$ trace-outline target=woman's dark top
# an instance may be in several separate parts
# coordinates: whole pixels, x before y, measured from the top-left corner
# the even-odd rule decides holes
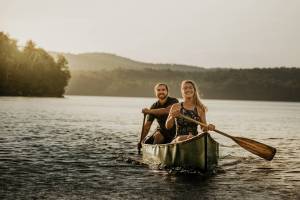
[[[193,135],[198,135],[197,128],[198,125],[183,118],[178,118],[176,119],[177,127],[176,132],[176,136],[192,134]],[[185,109],[183,106],[183,102],[181,102],[181,106],[180,113],[191,118],[197,120],[198,122],[200,118],[198,114],[196,106],[193,110],[191,110]]]

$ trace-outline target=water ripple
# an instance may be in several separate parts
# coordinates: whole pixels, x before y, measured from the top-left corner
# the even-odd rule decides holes
[[[300,138],[299,125],[300,117],[299,104],[240,101],[220,101],[206,100],[209,109],[208,118],[212,121],[216,122],[219,128],[234,135],[253,138],[276,147],[278,151],[273,161],[267,162],[247,152],[230,140],[217,134],[211,134],[220,144],[220,160],[216,173],[210,176],[205,176],[195,173],[183,173],[167,170],[152,169],[140,163],[136,151],[136,143],[138,139],[141,125],[140,108],[151,105],[153,99],[141,98],[87,97],[70,96],[64,99],[50,98],[32,98],[0,97],[0,199],[163,199],[196,199],[200,198],[219,199],[299,199],[300,183]],[[284,131],[278,122],[288,118]],[[257,106],[266,112],[254,112]]]

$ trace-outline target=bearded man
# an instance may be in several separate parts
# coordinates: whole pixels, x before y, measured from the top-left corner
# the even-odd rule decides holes
[[[155,95],[158,99],[151,107],[150,109],[146,108],[145,107],[142,111],[143,113],[148,115],[146,123],[144,125],[143,132],[141,133],[141,137],[137,147],[141,147],[141,143],[144,139],[148,133],[154,120],[156,119],[158,124],[154,134],[153,133],[154,144],[158,144],[167,143],[171,142],[174,138],[176,133],[176,126],[173,126],[170,130],[165,127],[166,122],[170,109],[173,104],[178,103],[178,99],[171,97],[168,96],[168,90],[169,92],[168,86],[164,83],[157,83],[154,88],[155,94]]]

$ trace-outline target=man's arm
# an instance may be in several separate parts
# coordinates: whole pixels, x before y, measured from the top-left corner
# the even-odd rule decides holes
[[[148,108],[143,109],[143,110],[142,112],[146,114],[150,114],[158,116],[161,115],[168,115],[172,105],[169,106],[165,108],[153,109],[146,109]]]

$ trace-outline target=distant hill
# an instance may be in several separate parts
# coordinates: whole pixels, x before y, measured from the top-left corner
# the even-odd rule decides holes
[[[127,69],[140,70],[148,68],[153,69],[169,69],[177,71],[199,71],[203,70],[203,68],[195,66],[184,65],[174,64],[158,64],[146,63],[132,60],[128,58],[122,57],[114,54],[104,53],[90,53],[74,54],[66,53],[50,52],[51,55],[56,57],[58,54],[62,54],[68,60],[71,71],[75,70],[86,71],[96,71],[105,69],[106,70],[111,70],[119,68],[123,69]]]
[[[300,75],[300,68],[262,68],[244,69],[212,68],[208,69],[194,66],[169,64],[156,64],[139,62],[123,57],[112,54],[104,53],[94,53],[72,54],[62,53],[68,61],[71,74],[71,78],[68,86],[66,89],[66,95],[89,95],[112,96],[133,96],[137,97],[144,96],[153,96],[153,86],[158,82],[165,82],[171,87],[170,91],[173,96],[180,97],[180,82],[185,79],[192,79],[199,85],[201,93],[205,98],[218,99],[268,100],[273,101],[300,101],[300,83],[299,79]],[[54,53],[51,54],[55,57],[58,53]]]
[[[123,69],[92,71],[82,71],[76,70],[72,72],[72,77],[67,88],[66,94],[71,95],[116,96],[153,97],[153,86],[158,82],[166,82],[169,86],[171,95],[177,97],[181,97],[180,86],[181,81],[187,79],[192,79],[198,84],[200,91],[204,98],[215,99],[229,99],[252,100],[287,101],[300,101],[300,68],[267,68],[263,69],[257,68],[255,69],[205,69],[200,72],[175,71],[168,69],[164,70],[148,69],[139,70]]]
[[[196,81],[204,98],[219,99],[266,100],[273,101],[295,101],[300,102],[300,68],[285,68],[287,67],[273,68],[235,69],[225,68],[212,68],[208,69],[194,66],[173,64],[157,64],[140,62],[112,54],[104,53],[89,53],[77,54],[50,52],[35,47],[33,42],[29,41],[23,49],[18,49],[16,41],[11,39],[6,35],[0,32],[0,53],[0,96],[46,96],[61,97],[65,92],[69,95],[89,95],[116,96],[153,97],[153,86],[158,82],[162,82],[167,83],[170,87],[170,92],[172,96],[181,97],[180,84],[182,80],[190,79]]]

